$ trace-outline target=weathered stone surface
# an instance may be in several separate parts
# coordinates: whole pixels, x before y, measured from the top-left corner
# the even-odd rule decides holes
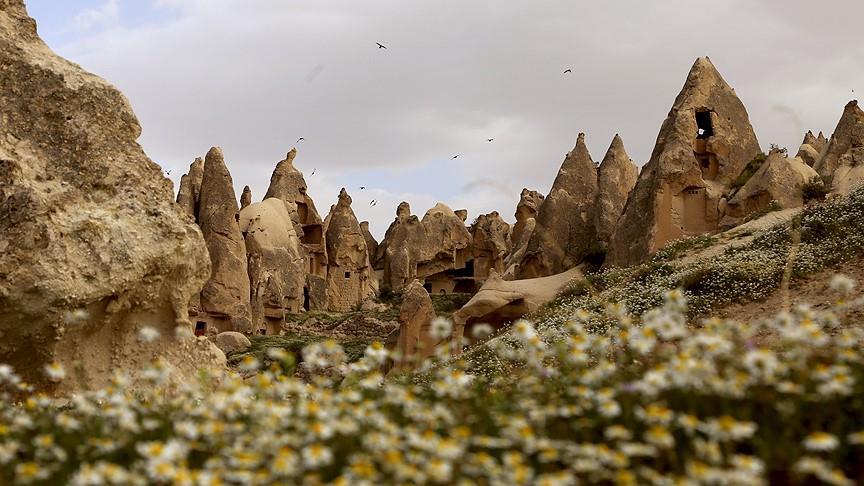
[[[399,318],[400,325],[393,367],[391,372],[396,373],[417,368],[425,358],[433,355],[435,347],[438,343],[430,334],[430,326],[432,321],[436,316],[431,299],[427,291],[419,281],[415,280],[405,287]]]
[[[379,244],[375,238],[371,233],[368,221],[360,222],[360,228],[365,240],[370,264],[371,265],[375,262]]]
[[[761,150],[744,106],[707,57],[696,60],[681,91],[661,128],[650,160],[642,170],[613,235],[605,265],[626,266],[642,262],[668,241],[686,236],[712,232],[718,229],[720,199],[728,186]]]
[[[584,134],[580,133],[575,147],[566,157],[553,184],[551,191],[540,208],[536,220],[536,224],[516,276],[522,279],[553,275],[578,265],[591,247],[596,244],[595,203],[597,192],[597,168],[590,155],[584,141]]]
[[[58,394],[107,386],[115,372],[124,371],[136,387],[140,371],[158,355],[170,364],[169,384],[193,378],[198,367],[224,367],[224,355],[209,343],[174,334],[177,325],[191,331],[186,308],[191,295],[197,293],[209,275],[209,263],[201,232],[174,202],[171,183],[135,142],[142,131],[126,99],[112,85],[54,54],[39,38],[21,0],[0,0],[0,237],[0,362],[11,364],[27,382],[46,392]],[[43,367],[52,361],[64,366],[68,377],[58,384],[48,381]],[[139,340],[139,330],[146,326],[157,330],[161,336],[146,342]]]
[[[177,201],[186,213],[193,217],[197,221],[197,217],[199,209],[201,182],[203,178],[203,168],[204,162],[202,158],[197,158],[190,166],[189,172],[181,177],[181,181],[177,197]]]
[[[270,198],[262,202],[250,204],[240,212],[240,229],[245,238],[250,286],[250,301],[254,330],[264,330],[271,335],[280,332],[286,313],[297,313],[303,308],[305,279],[306,259],[299,238],[294,230],[287,204],[280,199]]]
[[[417,276],[421,279],[432,275],[450,270],[462,269],[471,258],[471,236],[462,219],[451,209],[443,203],[439,203],[427,211],[421,221],[425,234],[420,251],[421,259],[418,263]]]
[[[222,149],[214,147],[206,154],[200,196],[200,205],[198,219],[210,257],[212,268],[211,276],[201,292],[199,321],[204,321],[222,331],[252,332],[250,310],[250,285],[248,277],[246,246],[239,225],[239,210],[231,176],[225,164]]]
[[[638,169],[629,157],[620,136],[616,134],[598,169],[598,189],[596,203],[596,238],[603,247],[607,246],[618,220],[622,213],[629,194],[635,186],[639,173]]]
[[[240,208],[242,209],[248,207],[252,202],[252,195],[251,188],[247,185],[245,185],[240,200]]]
[[[424,244],[426,236],[424,227],[416,216],[411,214],[410,205],[406,202],[401,202],[397,208],[396,218],[387,231],[378,249],[379,258],[383,263],[383,275],[382,286],[397,291],[402,289],[417,277],[417,268],[418,262],[421,258],[421,248]]]
[[[506,270],[503,276],[504,280],[512,280],[516,278],[519,266],[527,249],[528,243],[536,225],[536,216],[545,199],[543,195],[536,191],[523,188],[520,195],[520,201],[517,206],[515,214],[516,222],[511,230],[510,243],[511,251],[505,261],[505,266]]]
[[[533,279],[506,281],[494,272],[478,292],[470,301],[452,316],[454,325],[452,337],[453,342],[462,342],[464,337],[471,337],[471,327],[476,324],[485,323],[499,329],[533,311],[555,298],[560,290],[573,279],[580,276],[580,271],[575,268],[561,274]],[[460,345],[454,350],[457,354],[462,350]]]
[[[820,157],[819,151],[812,145],[808,144],[802,144],[797,152],[796,157],[801,159],[806,164],[811,167],[813,167],[819,161]]]
[[[734,195],[728,202],[726,210],[726,217],[739,220],[766,207],[774,200],[781,208],[786,209],[803,206],[803,186],[815,178],[819,179],[816,171],[806,164],[799,158],[788,158],[778,150],[774,150],[769,155],[767,159],[748,181]],[[733,226],[733,224],[724,222],[724,226]]]
[[[489,276],[493,271],[501,275],[504,270],[504,261],[510,250],[510,225],[503,220],[497,211],[492,213],[480,215],[471,228],[474,277],[475,285],[479,287]]]
[[[351,207],[352,199],[343,187],[339,195],[338,201],[329,214],[325,240],[326,240],[328,262],[327,281],[328,306],[331,311],[348,312],[375,293],[372,281],[372,270],[370,266],[366,241],[358,221]]]
[[[227,331],[218,334],[210,338],[217,347],[226,354],[240,352],[244,352],[251,347],[251,341],[244,335],[238,332],[231,331]]]
[[[864,183],[864,139],[864,113],[858,105],[856,99],[847,104],[835,130],[820,159],[814,166],[820,176],[831,181],[833,193],[845,194]]]

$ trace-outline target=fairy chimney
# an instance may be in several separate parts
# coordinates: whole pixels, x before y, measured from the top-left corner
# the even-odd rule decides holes
[[[368,221],[360,222],[361,231],[365,239],[370,265],[374,262],[377,252],[379,244],[375,238],[371,233]]]
[[[188,214],[194,218],[197,223],[197,218],[199,207],[201,186],[203,175],[203,170],[204,160],[201,158],[197,158],[190,166],[189,172],[181,177],[181,181],[177,197],[177,202],[183,209]]]
[[[417,268],[421,255],[421,247],[424,243],[426,236],[424,228],[417,216],[411,214],[410,205],[406,202],[401,202],[397,208],[395,221],[391,224],[378,248],[379,259],[382,263],[383,275],[382,286],[397,291],[401,290],[412,281],[417,278]]]
[[[864,113],[858,105],[856,99],[847,104],[835,130],[820,159],[814,166],[820,177],[831,182],[831,192],[841,194],[845,194],[864,183]]]
[[[520,200],[517,206],[515,214],[516,222],[513,226],[510,237],[510,252],[505,261],[505,271],[502,277],[506,280],[514,280],[518,272],[518,268],[523,258],[532,234],[536,225],[536,215],[545,198],[539,192],[523,188],[520,195]]]
[[[252,195],[251,188],[247,185],[245,185],[240,200],[240,206],[241,210],[249,206],[252,202]]]
[[[480,288],[493,271],[499,274],[504,272],[504,262],[510,251],[510,236],[511,228],[509,224],[504,221],[498,212],[493,212],[479,216],[471,228],[474,278],[475,284],[475,290]]]
[[[597,239],[605,248],[611,238],[618,220],[622,213],[629,194],[635,185],[639,174],[638,169],[629,157],[620,136],[616,134],[598,169],[598,188],[596,204],[596,231]]]
[[[359,223],[351,207],[352,199],[343,187],[336,204],[329,215],[326,236],[328,262],[327,279],[327,289],[329,309],[336,312],[344,312],[349,311],[369,297],[373,295],[372,270],[370,266],[366,241]]]
[[[592,246],[596,244],[595,201],[598,189],[597,168],[590,155],[584,141],[584,133],[579,133],[575,148],[568,153],[553,184],[552,188],[541,207],[536,218],[536,225],[516,274],[520,279],[541,277],[560,273],[579,264]]]
[[[696,60],[660,131],[650,160],[643,168],[613,235],[605,265],[626,266],[642,262],[671,240],[716,231],[719,226],[719,203],[723,194],[744,168],[761,151],[744,106],[708,58],[704,57]]]

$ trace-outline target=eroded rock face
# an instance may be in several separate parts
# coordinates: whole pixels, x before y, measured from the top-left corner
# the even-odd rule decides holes
[[[360,222],[360,228],[365,240],[369,259],[370,265],[372,265],[376,258],[377,253],[379,244],[375,238],[371,233],[368,221]]]
[[[379,260],[383,263],[383,276],[382,285],[395,291],[400,290],[417,278],[417,267],[422,255],[421,250],[426,238],[425,229],[416,216],[411,214],[410,205],[406,202],[401,202],[397,208],[396,218],[385,233],[385,237],[378,249]]]
[[[667,242],[682,237],[717,231],[719,222],[719,205],[722,195],[743,169],[761,151],[744,106],[707,57],[696,60],[669,114],[661,127],[652,156],[642,170],[612,237],[606,265],[626,266],[642,262]]]
[[[328,261],[327,290],[329,310],[339,312],[346,312],[351,310],[373,294],[372,271],[369,261],[365,238],[351,206],[352,200],[344,188],[340,192],[338,200],[328,217],[326,240]]]
[[[286,313],[296,313],[303,309],[306,260],[299,238],[294,229],[287,204],[280,199],[270,198],[262,202],[250,204],[240,212],[240,229],[245,238],[250,286],[250,302],[254,330],[265,330],[268,335],[277,334],[281,329]]]
[[[425,234],[420,251],[420,260],[418,264],[417,275],[419,279],[427,279],[434,276],[433,280],[440,281],[440,287],[433,282],[433,293],[455,291],[453,279],[448,275],[440,275],[445,272],[463,269],[471,258],[471,236],[462,219],[451,209],[443,203],[439,203],[427,211],[421,221]]]
[[[248,277],[247,257],[245,241],[239,226],[239,210],[231,176],[225,164],[222,150],[216,146],[206,154],[200,196],[198,222],[204,237],[211,261],[212,273],[201,292],[199,320],[222,331],[253,332],[250,310],[250,285]]]
[[[575,147],[566,157],[548,195],[540,208],[536,218],[536,225],[531,236],[522,261],[517,272],[518,278],[522,279],[553,275],[576,266],[596,242],[595,203],[598,188],[597,175],[597,168],[590,155],[584,141],[584,134],[580,133]]]
[[[626,152],[623,142],[620,136],[616,134],[598,169],[598,189],[596,203],[596,238],[603,247],[607,246],[618,220],[623,212],[629,193],[635,186],[639,171]]]
[[[394,364],[391,372],[396,373],[417,368],[425,358],[433,355],[435,347],[438,343],[430,334],[430,327],[432,320],[436,317],[431,298],[426,290],[419,281],[414,280],[405,287],[399,316],[400,328],[395,353]]]
[[[735,194],[728,202],[726,210],[727,217],[738,220],[764,208],[774,201],[784,209],[803,206],[803,187],[814,178],[818,178],[816,171],[806,164],[799,158],[788,158],[778,150],[774,150],[769,155],[767,159],[746,183]],[[724,222],[724,226],[734,226],[734,224]]]
[[[820,158],[820,153],[813,145],[809,144],[802,144],[797,152],[796,157],[801,159],[804,163],[811,167],[817,164]]]
[[[474,273],[475,285],[482,285],[493,271],[501,275],[504,271],[504,262],[510,251],[510,225],[504,221],[496,211],[478,217],[471,229]]]
[[[211,339],[216,346],[226,354],[240,352],[244,352],[251,347],[251,341],[244,335],[240,333],[232,331],[226,331],[213,336]]]
[[[831,192],[839,194],[846,194],[857,187],[864,183],[864,113],[854,99],[847,104],[835,130],[820,159],[814,166],[819,175],[825,179],[831,181]]]
[[[201,184],[203,177],[203,170],[204,160],[201,158],[197,158],[190,166],[189,172],[181,177],[181,181],[177,197],[177,203],[183,208],[185,212],[191,216],[197,221],[197,217],[199,210]]]
[[[511,251],[505,261],[505,266],[506,270],[503,276],[504,280],[514,280],[518,271],[518,267],[522,260],[527,249],[528,243],[536,225],[536,216],[545,198],[539,192],[523,188],[520,195],[520,201],[517,206],[515,214],[516,222],[511,230],[510,243]]]
[[[245,185],[240,200],[240,208],[242,209],[248,207],[252,202],[252,195],[251,188],[247,185]]]
[[[0,9],[0,202],[0,362],[11,364],[26,381],[47,392],[57,394],[106,386],[117,370],[128,374],[134,387],[142,370],[159,355],[170,364],[170,383],[194,379],[198,367],[224,368],[224,354],[209,343],[193,339],[187,313],[189,297],[198,292],[209,275],[209,262],[201,232],[174,202],[171,184],[135,141],[142,131],[125,97],[108,83],[54,54],[37,36],[35,21],[28,17],[22,0],[1,0]],[[42,370],[53,361],[63,366],[68,374],[62,382],[52,383]],[[150,341],[139,340],[139,330],[146,326],[157,330],[160,336]],[[185,330],[178,338],[174,329],[179,326]]]

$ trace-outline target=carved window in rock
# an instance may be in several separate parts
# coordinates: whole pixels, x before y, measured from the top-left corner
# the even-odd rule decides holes
[[[206,335],[207,327],[207,323],[203,321],[199,321],[197,322],[196,322],[194,334],[196,336],[204,336]]]
[[[695,115],[697,129],[696,138],[694,142],[694,155],[700,166],[702,176],[704,180],[712,180],[716,179],[719,168],[717,156],[708,149],[708,139],[714,135],[712,116],[712,112],[708,110],[696,110]]]

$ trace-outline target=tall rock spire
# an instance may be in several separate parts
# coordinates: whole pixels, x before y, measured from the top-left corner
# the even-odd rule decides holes
[[[328,306],[331,311],[346,312],[350,310],[374,293],[371,279],[372,275],[365,238],[360,225],[351,207],[352,199],[344,188],[340,192],[338,201],[328,216],[326,243],[328,260],[327,287]]]
[[[682,237],[716,231],[720,217],[719,201],[728,187],[760,150],[745,107],[708,58],[697,59],[659,132],[654,150],[648,163],[643,168],[612,238],[606,264],[624,266],[635,264],[645,260],[668,241]]]
[[[560,273],[579,264],[596,239],[595,214],[595,200],[597,192],[597,168],[590,155],[584,141],[584,133],[579,133],[574,149],[568,153],[560,169],[549,194],[540,208],[536,220],[536,224],[517,274],[518,278],[535,278]]]
[[[819,161],[814,164],[814,168],[822,178],[831,180],[833,193],[847,193],[864,182],[864,113],[858,105],[857,101],[853,100],[846,104],[843,113]]]
[[[638,169],[629,157],[620,136],[616,134],[598,169],[598,190],[596,204],[596,232],[598,241],[604,246],[608,244],[618,220],[622,213],[629,194],[635,185],[639,174]]]

